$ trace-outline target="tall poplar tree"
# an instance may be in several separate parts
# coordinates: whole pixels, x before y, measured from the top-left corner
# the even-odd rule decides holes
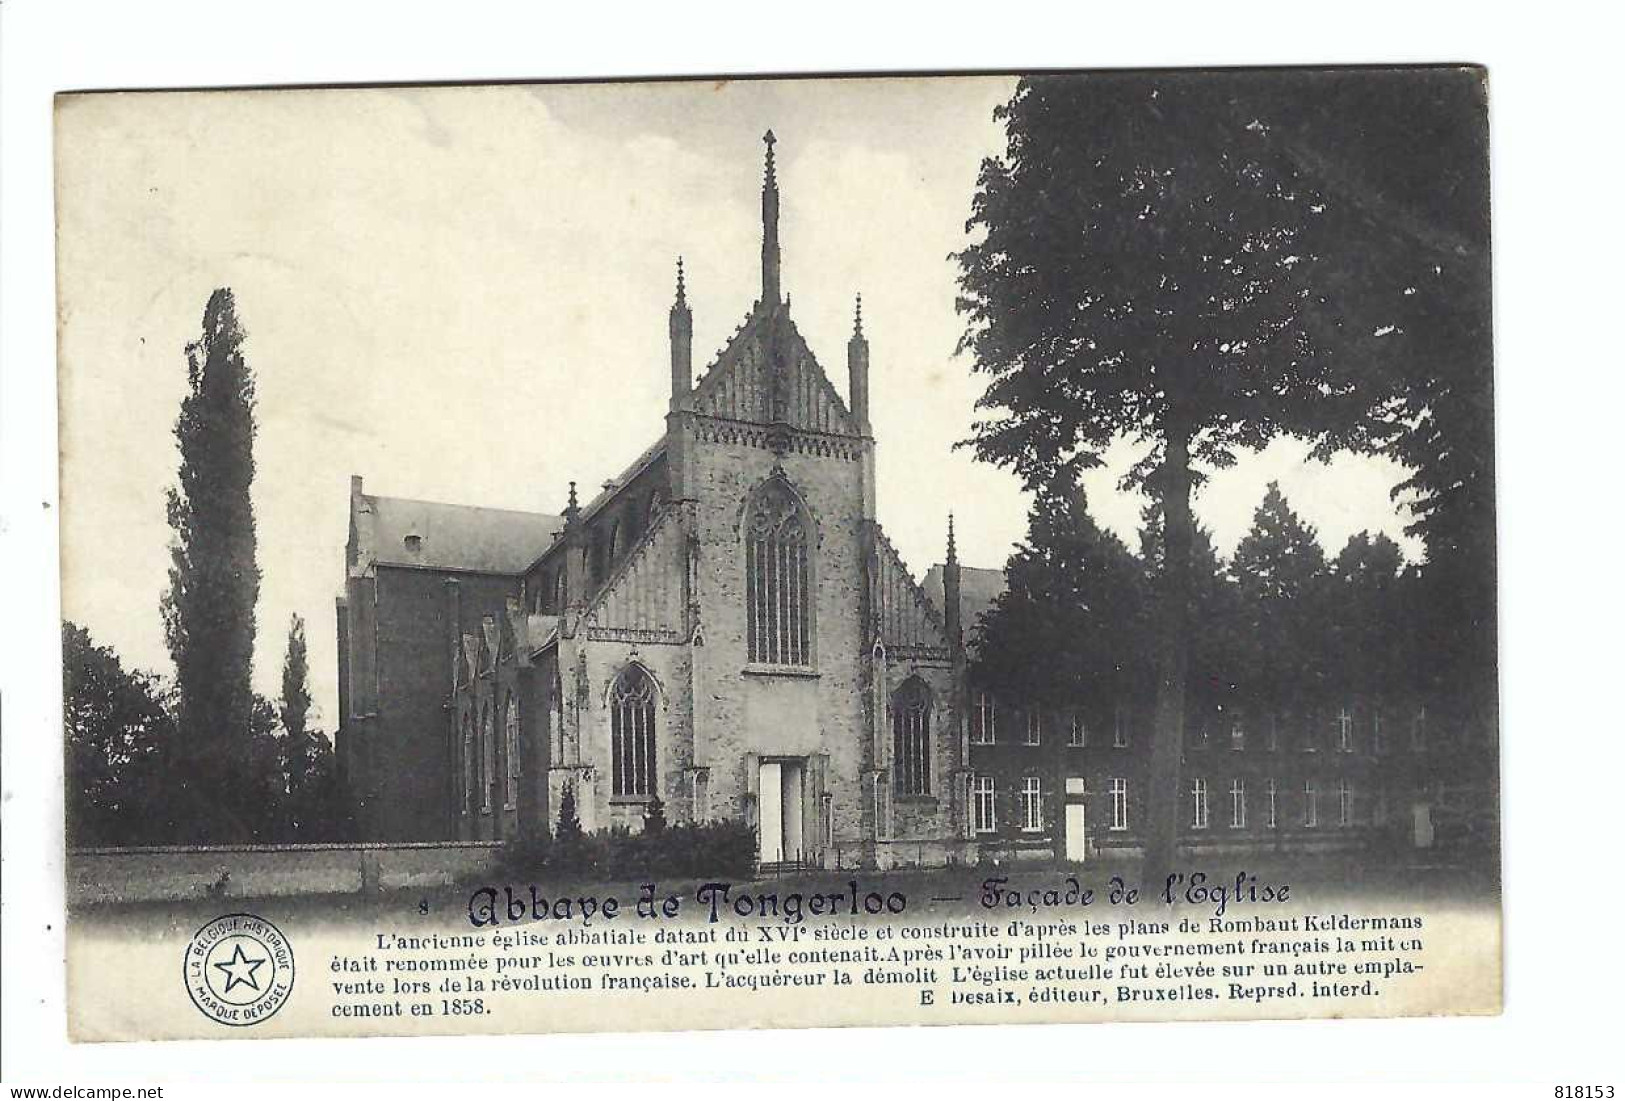
[[[1329,250],[1357,247],[1357,242],[1326,240],[1325,198],[1270,130],[1270,101],[1299,93],[1299,81],[1226,79],[1222,87],[1197,75],[1104,74],[1024,79],[996,115],[1006,125],[1006,153],[984,161],[966,230],[981,237],[959,253],[960,311],[968,321],[961,345],[988,380],[971,443],[979,459],[1014,469],[1032,489],[1101,462],[1105,447],[1124,436],[1150,445],[1127,481],[1150,492],[1161,513],[1166,548],[1157,577],[1156,641],[1158,685],[1149,777],[1145,878],[1158,881],[1174,862],[1191,614],[1192,492],[1203,470],[1231,466],[1237,449],[1258,448],[1282,434],[1312,439],[1322,452],[1371,435],[1359,430],[1375,395],[1356,385],[1354,358],[1332,354],[1343,331],[1318,281]]]
[[[254,698],[250,684],[260,574],[256,561],[255,523],[250,493],[254,473],[255,381],[242,353],[244,337],[231,290],[222,288],[212,293],[204,312],[200,338],[186,347],[188,388],[174,429],[180,455],[178,483],[168,494],[168,520],[173,533],[169,587],[161,603],[168,647],[175,665],[180,759],[175,763],[198,841],[231,841],[251,838],[255,828],[240,808],[258,804],[246,795],[253,782],[247,767],[254,729]]]

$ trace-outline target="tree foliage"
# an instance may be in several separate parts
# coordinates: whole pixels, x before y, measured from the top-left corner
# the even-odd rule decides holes
[[[1030,508],[1026,540],[1015,549],[1005,569],[1006,588],[971,637],[977,657],[973,677],[1001,695],[1051,705],[1071,704],[1086,698],[1105,710],[1120,700],[1142,696],[1150,683],[1150,654],[1146,642],[1146,590],[1139,562],[1117,536],[1100,528],[1090,516],[1082,489],[1065,486],[1041,489]]]
[[[122,845],[151,843],[169,838],[174,810],[165,796],[169,758],[174,746],[173,725],[159,680],[150,674],[126,670],[112,649],[96,645],[84,628],[67,621],[63,626],[66,834],[73,845]]]
[[[1025,78],[997,116],[1006,124],[1006,154],[983,162],[967,230],[981,237],[960,253],[960,310],[968,322],[961,345],[988,380],[970,444],[982,460],[1014,469],[1031,488],[1100,464],[1105,447],[1126,437],[1149,445],[1127,480],[1150,490],[1161,509],[1165,546],[1157,576],[1157,708],[1152,741],[1147,866],[1157,876],[1172,863],[1187,676],[1192,544],[1191,491],[1205,470],[1232,465],[1238,448],[1257,448],[1284,434],[1311,439],[1320,453],[1369,439],[1375,394],[1359,386],[1350,337],[1329,303],[1328,253],[1350,244],[1329,237],[1328,198],[1271,131],[1270,108],[1286,86],[1266,83],[1226,96],[1195,75]]]
[[[180,459],[178,485],[168,493],[168,519],[173,533],[169,587],[162,601],[166,638],[176,671],[178,744],[174,767],[182,785],[189,819],[197,824],[200,838],[220,842],[250,839],[255,827],[243,812],[258,801],[254,777],[244,768],[254,749],[255,699],[250,683],[260,573],[255,558],[255,524],[250,492],[254,471],[254,379],[242,354],[244,336],[229,289],[214,291],[205,309],[200,338],[187,347],[188,387],[175,427]]]

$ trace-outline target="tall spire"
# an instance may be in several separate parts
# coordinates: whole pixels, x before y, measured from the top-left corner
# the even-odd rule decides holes
[[[686,286],[683,260],[680,255],[677,260],[676,279],[676,296],[669,315],[670,362],[671,376],[670,411],[677,412],[687,409],[692,385],[692,313],[686,299]]]
[[[948,515],[947,541],[946,560],[950,563],[957,563],[956,543],[954,527],[954,517],[951,510]]]
[[[869,345],[863,331],[861,293],[856,298],[853,333],[848,344],[849,403],[852,414],[860,434],[869,435]]]
[[[778,230],[779,198],[775,165],[774,145],[777,140],[770,128],[762,137],[766,147],[765,162],[765,173],[762,197],[763,235],[762,250],[762,305],[770,309],[780,303],[780,256]]]

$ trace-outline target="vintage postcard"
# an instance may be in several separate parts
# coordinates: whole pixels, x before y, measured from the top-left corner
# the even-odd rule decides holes
[[[69,1011],[78,1040],[1484,1014],[1501,1010],[1499,760],[1486,72],[1468,67],[1106,72],[62,94],[56,108]]]

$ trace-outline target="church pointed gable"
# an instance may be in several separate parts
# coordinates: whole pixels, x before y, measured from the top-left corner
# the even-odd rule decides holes
[[[941,614],[924,589],[912,576],[899,554],[876,525],[876,560],[874,604],[876,611],[880,641],[891,656],[927,660],[947,660],[949,654],[946,629]]]
[[[833,435],[859,436],[853,417],[783,307],[770,311],[758,311],[747,318],[698,383],[693,398],[693,410],[703,415],[736,421],[765,424],[781,422],[797,430]]]
[[[681,528],[672,509],[663,509],[599,590],[587,609],[586,624],[589,639],[678,644],[685,640],[683,599],[684,553]]]

